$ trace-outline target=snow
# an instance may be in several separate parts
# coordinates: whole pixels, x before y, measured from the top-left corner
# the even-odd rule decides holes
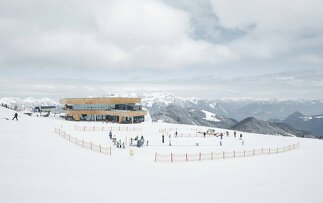
[[[203,110],[201,111],[204,112],[206,116],[204,119],[210,121],[219,122],[221,121],[216,118],[216,114]]]
[[[122,125],[91,122],[75,122],[56,120],[50,118],[30,117],[19,113],[19,121],[11,121],[14,111],[0,107],[0,192],[1,202],[78,202],[82,203],[95,202],[154,202],[158,203],[173,202],[183,202],[187,203],[196,202],[237,202],[241,203],[276,202],[289,202],[298,203],[323,201],[323,188],[321,184],[323,180],[323,163],[321,157],[323,153],[323,140],[306,139],[252,134],[243,133],[243,137],[246,143],[243,147],[237,139],[224,137],[224,146],[218,146],[219,138],[198,138],[194,137],[186,138],[171,138],[175,145],[183,145],[169,147],[160,143],[161,132],[172,135],[177,130],[180,134],[207,129],[206,127],[147,122],[140,124]],[[75,126],[94,126],[99,127],[110,126],[137,127],[143,130],[135,133],[127,132],[113,132],[120,138],[141,135],[150,140],[152,146],[140,148],[133,148],[135,157],[129,156],[129,148],[125,149],[112,148],[112,156],[103,155],[78,146],[71,143],[54,133],[54,127],[62,128],[73,136],[100,144],[112,145],[107,136],[108,132],[90,131],[81,131],[75,130]],[[178,153],[183,152],[192,153],[202,150],[206,152],[239,149],[248,149],[266,147],[278,147],[299,142],[300,148],[285,153],[236,159],[180,163],[154,163],[154,153]],[[200,146],[184,146],[200,142]],[[222,132],[227,130],[221,129],[215,129]]]

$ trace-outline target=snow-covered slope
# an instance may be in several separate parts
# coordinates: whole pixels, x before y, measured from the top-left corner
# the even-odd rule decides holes
[[[75,125],[97,126],[104,126],[108,124],[59,121],[46,118],[30,117],[19,114],[19,121],[11,121],[14,111],[0,107],[0,192],[1,202],[69,202],[87,203],[92,202],[154,202],[158,203],[173,202],[204,202],[208,203],[223,202],[257,203],[288,202],[298,203],[309,202],[323,202],[323,190],[321,186],[323,179],[323,163],[320,158],[323,153],[323,142],[319,140],[272,136],[260,136],[244,133],[245,145],[239,147],[244,148],[267,145],[272,147],[289,143],[300,142],[300,149],[280,154],[251,157],[247,158],[170,164],[154,163],[153,159],[155,150],[170,151],[183,150],[187,152],[193,147],[185,146],[152,146],[139,149],[135,148],[135,157],[129,157],[129,149],[119,149],[113,148],[112,156],[108,157],[74,145],[68,142],[53,132],[54,127],[62,127],[76,136],[81,136],[94,142],[108,143],[107,138],[107,132],[91,132],[73,131]],[[136,126],[144,130],[137,135],[144,134],[146,139],[160,138],[158,132],[160,128],[174,128],[183,129],[189,126],[168,124],[150,123],[144,123]],[[207,146],[207,138],[186,138],[190,142],[201,142],[200,146],[193,148],[197,150],[223,150],[220,146]],[[230,138],[223,139],[225,150],[235,150],[236,145],[230,145]],[[178,138],[176,142],[181,142],[182,138]],[[114,132],[119,136],[125,135]],[[147,154],[146,158],[142,157]]]

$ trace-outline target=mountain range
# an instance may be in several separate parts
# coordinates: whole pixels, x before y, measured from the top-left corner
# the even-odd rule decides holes
[[[252,99],[248,98],[228,99],[206,100],[194,98],[188,98],[178,97],[169,93],[133,93],[129,94],[115,94],[111,96],[134,97],[138,97],[142,98],[142,103],[143,107],[147,108],[152,119],[164,122],[185,124],[200,125],[212,127],[238,129],[239,126],[244,126],[246,132],[250,131],[257,133],[273,132],[275,134],[287,135],[292,134],[302,137],[316,137],[323,136],[322,122],[323,102],[319,100],[311,101],[300,99]],[[18,110],[30,109],[40,105],[55,105],[60,112],[61,108],[60,103],[49,98],[36,99],[31,97],[24,99],[4,97],[0,99],[0,104],[6,104],[10,108]],[[306,115],[316,115],[318,116],[304,116]],[[253,125],[253,129],[258,131],[251,131]],[[248,127],[245,125],[249,122]],[[298,113],[300,111],[305,114]],[[253,116],[253,119],[248,118]],[[250,119],[244,120],[246,118]]]

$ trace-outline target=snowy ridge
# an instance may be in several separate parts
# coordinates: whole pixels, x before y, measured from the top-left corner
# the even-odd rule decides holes
[[[52,106],[61,107],[61,104],[58,102],[47,97],[43,97],[38,99],[33,97],[28,97],[23,99],[19,98],[9,97],[4,97],[0,99],[0,104],[3,104],[8,106],[9,108],[19,110],[17,111],[30,110],[34,108],[34,107],[41,106]]]

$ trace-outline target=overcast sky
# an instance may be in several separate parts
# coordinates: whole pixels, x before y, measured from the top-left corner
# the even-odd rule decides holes
[[[212,99],[221,98],[249,97],[256,98],[290,98],[323,99],[323,0],[246,0],[242,1],[224,0],[32,0],[25,1],[17,0],[0,0],[0,97],[10,96],[21,97],[32,96],[37,97],[46,96],[56,98],[72,96],[101,96],[111,92],[171,92],[177,95]]]

